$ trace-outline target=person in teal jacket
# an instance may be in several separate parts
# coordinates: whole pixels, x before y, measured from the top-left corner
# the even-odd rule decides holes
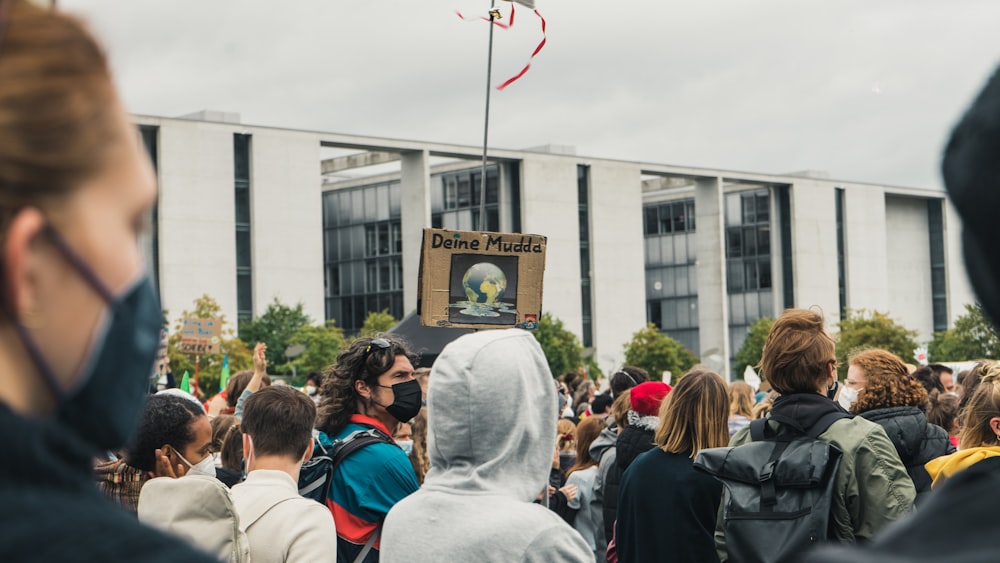
[[[362,561],[369,563],[378,562],[381,525],[386,515],[395,504],[420,488],[408,456],[390,439],[399,423],[408,421],[418,413],[422,405],[421,388],[413,376],[413,357],[404,343],[390,335],[374,338],[360,338],[338,357],[337,364],[330,369],[322,390],[323,399],[319,409],[319,443],[325,447],[332,446],[334,440],[343,439],[355,432],[373,429],[384,435],[386,442],[373,443],[355,452],[343,460],[335,471],[326,503],[333,515],[338,534],[338,561],[354,562],[363,551]]]

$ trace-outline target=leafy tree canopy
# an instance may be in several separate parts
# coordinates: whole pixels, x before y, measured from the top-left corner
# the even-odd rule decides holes
[[[289,345],[291,339],[299,330],[311,324],[311,319],[304,311],[304,307],[301,302],[293,307],[283,304],[276,297],[263,313],[254,320],[241,322],[239,328],[239,336],[244,342],[251,343],[262,342],[267,345],[267,358],[270,371],[276,374],[291,374],[291,368],[285,355],[285,351]]]
[[[650,324],[633,334],[632,338],[625,346],[625,362],[629,365],[639,367],[647,371],[653,380],[662,380],[662,371],[671,371],[674,383],[686,372],[698,362],[698,358],[680,343],[666,334],[660,332],[656,325]]]
[[[562,321],[553,317],[548,313],[543,313],[536,329],[532,333],[538,341],[546,357],[552,375],[557,378],[566,372],[574,371],[582,365],[581,357],[582,347],[576,335],[566,329]]]
[[[293,385],[302,385],[310,372],[322,372],[335,363],[340,352],[346,348],[347,342],[340,327],[335,326],[335,321],[330,320],[323,326],[306,325],[300,328],[289,340],[289,345],[301,345],[306,348],[301,354],[287,363],[283,368],[286,372],[290,373],[294,370],[296,376],[293,380]]]
[[[887,350],[899,356],[904,362],[915,363],[914,351],[917,347],[916,340],[918,333],[905,327],[884,312],[863,310],[850,310],[838,324],[839,332],[836,339],[836,353],[839,366],[839,377],[846,377],[847,367],[847,359],[855,352],[865,348],[878,348]]]
[[[933,362],[977,360],[982,359],[1000,359],[1000,337],[996,329],[985,314],[980,304],[971,305],[967,304],[965,313],[956,319],[953,328],[947,331],[936,333],[928,348],[929,360]]]
[[[740,349],[735,356],[736,362],[735,366],[737,377],[741,377],[747,366],[752,366],[755,370],[759,366],[764,345],[768,334],[775,320],[770,317],[761,317],[754,322],[749,328],[748,333]]]
[[[373,337],[379,334],[385,333],[399,322],[385,309],[379,312],[369,312],[360,330],[358,336],[363,337]]]

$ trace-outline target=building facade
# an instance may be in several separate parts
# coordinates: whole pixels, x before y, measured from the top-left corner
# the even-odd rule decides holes
[[[838,181],[812,173],[773,175],[582,157],[563,147],[490,151],[485,175],[484,229],[545,235],[548,241],[543,308],[564,322],[606,371],[622,364],[624,343],[649,321],[725,375],[752,322],[790,307],[820,307],[832,329],[846,309],[884,310],[926,339],[949,326],[973,299],[962,260],[959,221],[943,191]],[[368,312],[387,310],[397,319],[415,310],[421,234],[425,227],[471,230],[480,225],[481,148],[475,147],[250,126],[229,113],[205,112],[184,118],[134,117],[157,171],[161,192],[146,253],[165,308],[175,316],[203,294],[214,296],[229,319],[252,318],[276,298],[287,304],[301,303],[315,321],[332,320],[349,332],[358,330]]]

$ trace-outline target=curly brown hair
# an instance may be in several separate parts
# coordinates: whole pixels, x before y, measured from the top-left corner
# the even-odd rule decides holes
[[[406,342],[394,334],[382,334],[372,338],[364,337],[354,340],[349,347],[338,355],[337,363],[329,367],[324,373],[324,382],[320,391],[322,398],[318,408],[317,427],[329,436],[333,437],[346,427],[352,415],[359,413],[358,405],[363,399],[356,391],[355,382],[361,380],[371,387],[376,385],[378,377],[391,367],[397,356],[405,356],[415,365],[418,359],[410,350]],[[372,343],[378,339],[388,343],[388,347],[382,348]]]
[[[918,407],[925,411],[928,399],[927,392],[921,384],[910,376],[904,362],[893,353],[880,349],[868,349],[857,353],[849,358],[848,364],[860,368],[866,375],[867,381],[856,402],[852,404],[851,411],[856,414],[882,408],[905,406]]]
[[[417,477],[418,483],[422,485],[425,477],[430,468],[430,464],[427,446],[427,408],[423,406],[417,416],[412,419],[411,423],[412,431],[413,449],[410,455],[410,460]]]

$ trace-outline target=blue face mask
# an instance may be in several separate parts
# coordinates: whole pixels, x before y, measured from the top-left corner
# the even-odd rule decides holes
[[[118,448],[126,442],[138,419],[144,405],[149,378],[160,344],[162,313],[151,282],[145,275],[120,295],[114,295],[87,264],[52,227],[46,227],[47,234],[66,259],[107,303],[106,320],[96,328],[101,334],[93,339],[94,343],[72,388],[62,387],[50,364],[23,325],[15,323],[16,330],[57,404],[57,415],[63,424],[98,451]]]
[[[408,440],[406,441],[395,441],[396,445],[400,447],[407,456],[411,455],[413,448],[413,440]]]

